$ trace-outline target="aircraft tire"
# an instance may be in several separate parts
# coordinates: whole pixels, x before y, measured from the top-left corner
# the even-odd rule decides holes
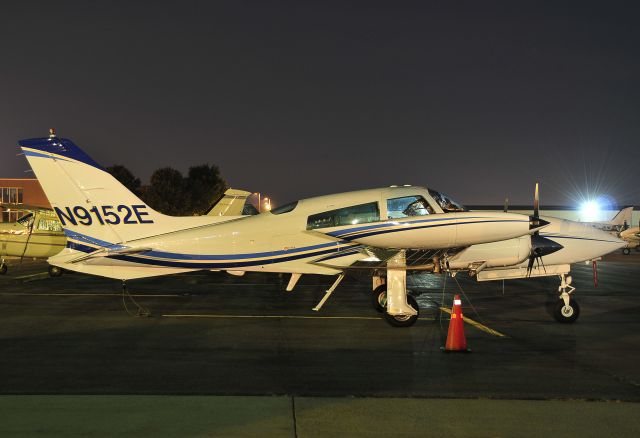
[[[554,308],[553,315],[556,320],[561,323],[571,323],[575,322],[578,318],[580,313],[580,308],[578,304],[575,300],[571,298],[570,302],[568,307],[565,307],[564,300],[560,299],[556,303]]]
[[[50,265],[48,270],[50,277],[60,277],[63,273],[63,269],[59,267],[51,265]]]
[[[0,275],[5,275],[7,272],[8,268],[6,264],[2,264],[0,267]]]
[[[636,246],[635,249],[636,252],[640,252],[640,245],[638,246]]]
[[[387,291],[386,284],[378,286],[372,293],[371,298],[372,305],[375,310],[379,313],[385,312],[386,306],[386,293]]]
[[[631,252],[629,248],[623,248],[622,252],[623,252],[624,255],[630,255],[630,251]]]
[[[418,314],[411,316],[392,316],[385,312],[384,317],[388,324],[394,327],[409,327],[413,325],[417,320],[419,316],[419,307],[414,297],[410,295],[407,295],[407,300],[408,304],[416,310]]]

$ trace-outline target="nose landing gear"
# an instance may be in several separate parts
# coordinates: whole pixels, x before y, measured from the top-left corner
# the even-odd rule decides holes
[[[579,303],[570,296],[576,289],[571,285],[572,281],[572,277],[565,274],[560,274],[561,285],[557,288],[560,293],[559,299],[554,306],[553,311],[553,315],[556,320],[561,323],[572,323],[576,321],[580,312]]]

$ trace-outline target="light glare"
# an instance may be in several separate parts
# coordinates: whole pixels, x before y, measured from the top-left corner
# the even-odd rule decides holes
[[[599,204],[595,201],[585,201],[581,206],[580,210],[581,220],[585,222],[590,222],[598,220],[600,215],[600,208]]]

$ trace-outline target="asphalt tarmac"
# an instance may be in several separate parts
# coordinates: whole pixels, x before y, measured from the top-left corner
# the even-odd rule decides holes
[[[545,304],[556,299],[557,278],[478,283],[462,274],[455,278],[420,274],[409,278],[410,287],[420,306],[421,319],[411,328],[392,328],[372,309],[368,282],[344,281],[320,312],[312,311],[334,279],[307,275],[291,294],[284,291],[288,278],[273,274],[247,274],[241,278],[220,272],[204,272],[127,282],[131,296],[123,296],[120,282],[72,273],[49,279],[43,261],[11,266],[8,276],[0,276],[0,436],[183,436],[266,437],[474,436],[561,437],[637,436],[640,432],[640,353],[640,295],[636,292],[640,274],[640,253],[611,255],[598,264],[599,287],[594,288],[592,266],[573,266],[574,285],[582,314],[572,326],[554,322]],[[471,353],[442,353],[449,317],[439,307],[450,307],[454,293],[462,294],[466,334]]]
[[[556,324],[544,306],[559,284],[557,278],[508,281],[477,283],[461,274],[455,279],[423,274],[410,277],[409,284],[421,307],[421,318],[412,328],[392,328],[371,308],[368,282],[344,281],[320,312],[311,311],[333,280],[327,277],[306,276],[291,294],[283,290],[289,278],[271,274],[247,274],[241,278],[220,272],[203,272],[128,282],[128,289],[138,303],[151,312],[150,316],[136,316],[137,307],[128,296],[123,298],[118,281],[70,273],[54,279],[42,274],[47,266],[40,261],[12,267],[8,275],[0,278],[0,394],[179,394],[323,396],[605,400],[640,401],[640,293],[640,254],[613,255],[598,264],[599,286],[594,289],[591,266],[578,265],[573,268],[576,297],[581,307],[581,316],[574,325]],[[444,354],[442,350],[449,318],[438,309],[441,304],[450,308],[453,294],[463,292],[463,313],[483,326],[464,325],[471,354]]]

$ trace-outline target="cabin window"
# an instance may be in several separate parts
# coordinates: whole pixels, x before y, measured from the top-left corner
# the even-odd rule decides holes
[[[324,212],[309,216],[307,223],[307,229],[315,229],[346,225],[351,225],[374,222],[380,220],[379,208],[377,202],[372,202],[333,210]]]
[[[433,209],[422,196],[409,196],[407,197],[395,198],[387,200],[387,215],[389,219],[409,217],[410,216],[423,216],[436,213]]]
[[[44,219],[44,218],[39,221],[37,229],[43,231],[62,232],[62,227],[60,221],[53,219]]]

